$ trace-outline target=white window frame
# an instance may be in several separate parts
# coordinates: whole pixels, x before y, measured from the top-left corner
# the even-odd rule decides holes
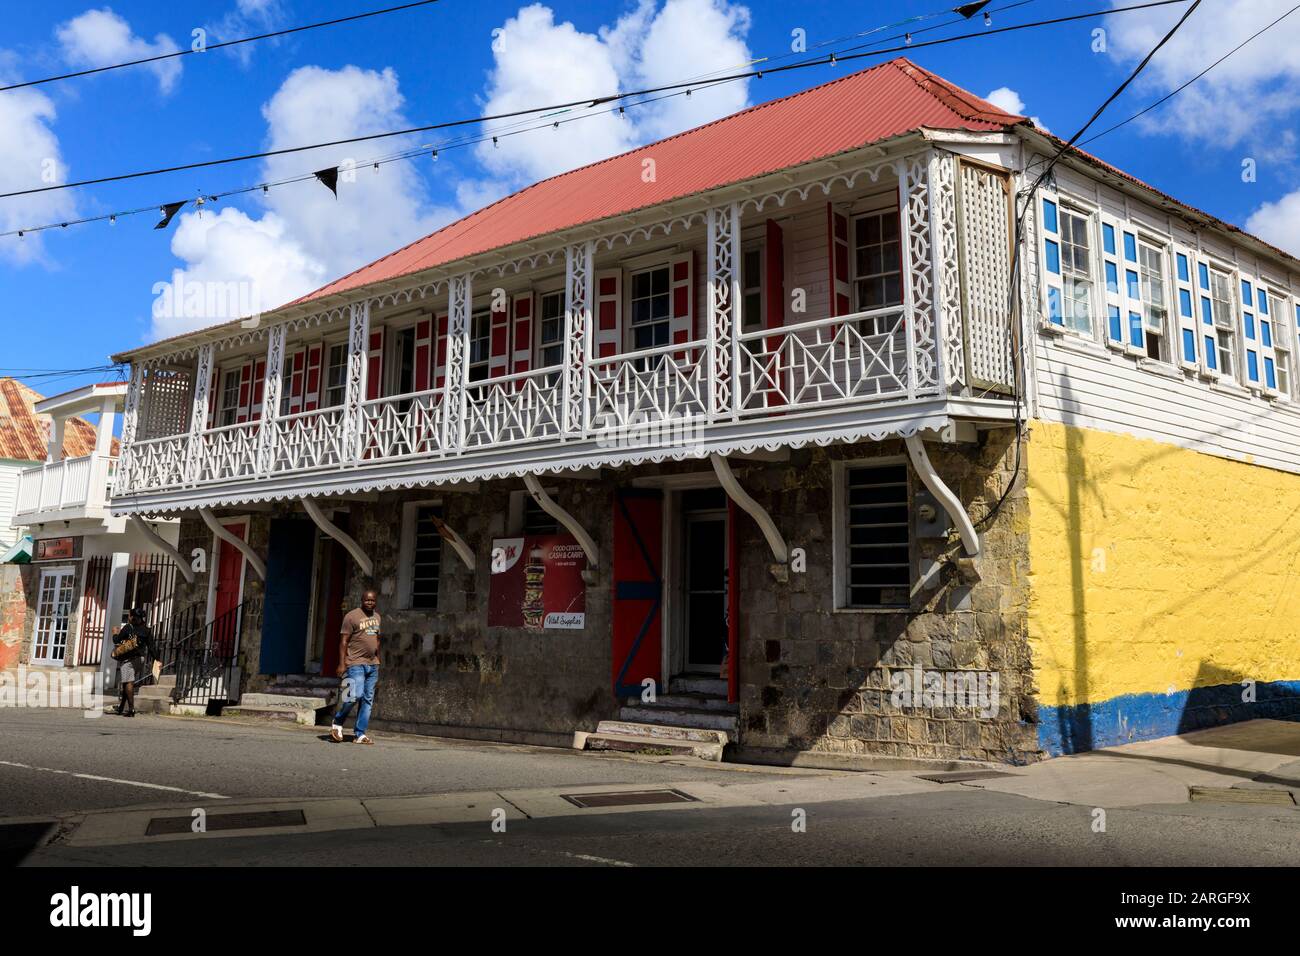
[[[766,302],[766,274],[767,266],[765,256],[766,242],[762,239],[743,242],[741,252],[741,317],[740,330],[741,334],[760,330],[765,327]],[[745,285],[744,266],[746,258],[756,253],[758,264],[757,268],[756,285]],[[757,321],[747,325],[744,320],[744,304],[751,295],[758,295]]]
[[[1244,360],[1241,352],[1242,348],[1238,310],[1240,295],[1239,277],[1234,269],[1225,268],[1210,260],[1206,260],[1210,283],[1208,294],[1211,303],[1217,368],[1208,371],[1214,377],[1240,381],[1244,373]],[[1219,311],[1216,306],[1219,301],[1215,295],[1215,276],[1226,280],[1228,291],[1226,324],[1221,323]],[[1221,334],[1229,336],[1229,347],[1226,354],[1220,339]],[[1230,357],[1231,367],[1224,371],[1224,354]]]
[[[653,263],[625,270],[624,281],[626,290],[624,294],[626,307],[624,327],[625,352],[641,351],[636,345],[636,329],[658,325],[663,325],[667,331],[666,342],[644,348],[653,348],[672,343],[672,318],[673,294],[672,261],[659,258]],[[667,314],[662,318],[638,325],[634,321],[634,286],[637,275],[663,270],[667,275],[667,287],[666,296],[668,304]]]
[[[345,402],[349,356],[348,343],[346,339],[339,339],[335,341],[326,341],[322,343],[322,355],[320,399],[318,407],[323,408],[341,407]],[[329,383],[330,357],[332,351],[337,348],[342,350],[342,362],[341,369],[342,373],[339,386],[339,402],[332,403],[327,399],[331,388]]]
[[[1061,268],[1062,329],[1085,338],[1097,339],[1097,297],[1098,289],[1097,270],[1098,256],[1093,213],[1075,202],[1057,195],[1057,230],[1056,237]],[[1067,267],[1065,221],[1067,216],[1083,222],[1085,244],[1083,248],[1088,260],[1088,270],[1079,270],[1073,266],[1073,255],[1069,256],[1071,264]],[[1071,299],[1069,292],[1071,284],[1084,284],[1087,294],[1087,308],[1083,318],[1087,323],[1084,329],[1070,324],[1073,314],[1069,306]],[[1076,242],[1069,242],[1069,246],[1078,246]]]
[[[243,361],[237,366],[221,371],[221,378],[214,421],[214,427],[226,427],[237,423],[240,406],[240,388],[242,377]],[[227,388],[227,383],[233,378],[234,385],[233,389]],[[226,405],[228,395],[232,396],[232,404]]]
[[[490,375],[492,326],[492,311],[489,304],[472,309],[470,314],[466,353],[466,373],[470,382],[475,384],[487,381]],[[481,342],[483,346],[481,359],[473,360],[475,341]],[[481,324],[483,335],[476,335],[476,327]],[[475,378],[475,371],[482,368],[482,374]]]
[[[916,587],[919,566],[916,544],[915,527],[912,514],[915,489],[911,466],[906,456],[889,456],[874,458],[832,461],[832,542],[833,612],[838,613],[861,614],[888,614],[909,613],[912,603],[911,591]],[[904,467],[907,477],[907,493],[909,572],[909,598],[907,604],[872,606],[853,606],[848,603],[849,543],[847,477],[849,471],[859,468],[899,466]]]
[[[37,582],[30,662],[33,666],[54,667],[67,667],[68,654],[73,642],[73,625],[76,618],[77,592],[77,569],[72,564],[48,567],[42,566],[40,577]],[[36,657],[43,620],[42,611],[42,600],[46,581],[52,578],[66,578],[69,597],[67,615],[63,634],[62,657],[56,660],[48,657]],[[52,650],[54,643],[56,615],[50,620],[49,645]],[[59,594],[63,587],[56,583],[53,598],[53,608],[57,610]],[[113,623],[106,620],[106,627]]]
[[[533,369],[539,369],[564,366],[564,343],[565,305],[564,290],[562,286],[557,288],[541,289],[536,292],[537,309],[534,324]],[[559,302],[559,312],[557,313],[558,337],[555,343],[543,343],[544,305],[546,300],[556,298]],[[546,348],[559,349],[559,361],[548,365],[543,359]]]
[[[1139,351],[1143,357],[1166,364],[1176,364],[1177,359],[1170,333],[1171,305],[1170,291],[1171,287],[1170,252],[1168,243],[1149,234],[1136,231],[1136,242],[1139,301],[1141,310],[1143,333],[1143,346]],[[1159,302],[1148,295],[1152,282],[1147,264],[1144,259],[1144,252],[1154,252],[1159,258],[1159,267],[1153,278],[1160,283],[1161,295]],[[1149,338],[1153,333],[1159,340],[1159,355],[1150,355]],[[1163,311],[1163,317],[1153,318],[1152,311],[1155,307]]]

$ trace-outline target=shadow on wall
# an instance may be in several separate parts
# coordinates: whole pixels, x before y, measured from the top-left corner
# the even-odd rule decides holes
[[[1059,755],[1168,736],[1250,719],[1300,719],[1300,681],[1253,681],[1250,676],[1203,659],[1189,689],[1125,695],[1090,703],[1094,689],[1089,678],[1089,547],[1086,538],[1089,506],[1099,511],[1103,520],[1109,519],[1103,488],[1122,477],[1115,467],[1089,460],[1086,422],[1070,422],[1067,415],[1064,451],[1067,480],[1056,501],[1044,486],[1038,484],[1032,507],[1056,510],[1066,530],[1069,570],[1070,661],[1054,663],[1061,677],[1056,686],[1056,700],[1075,700],[1081,703],[1039,708],[1039,744],[1047,754]],[[1282,543],[1271,538],[1260,546],[1258,559],[1234,565],[1224,579],[1224,585],[1278,552]],[[1171,445],[1125,465],[1132,474],[1165,457],[1182,453]],[[1063,374],[1059,386],[1064,407],[1078,404],[1069,374]],[[1149,607],[1143,629],[1174,610],[1174,606]]]

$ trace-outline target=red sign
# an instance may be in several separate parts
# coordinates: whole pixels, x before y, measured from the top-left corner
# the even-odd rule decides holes
[[[40,539],[35,542],[35,550],[34,561],[74,559],[80,556],[81,536],[71,536],[58,538]]]
[[[548,535],[493,540],[488,619],[489,627],[521,627],[538,630],[549,629],[581,630],[585,625],[585,583],[581,575],[587,566],[587,559],[581,547],[571,535]]]

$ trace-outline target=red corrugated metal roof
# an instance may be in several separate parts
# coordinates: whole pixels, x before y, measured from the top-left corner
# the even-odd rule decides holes
[[[51,416],[37,413],[33,407],[44,397],[28,386],[11,378],[0,379],[0,459],[24,461],[41,461],[46,458],[49,432],[52,425]],[[82,418],[67,419],[64,431],[63,453],[65,457],[80,457],[94,453],[96,442],[96,427]],[[113,439],[114,453],[117,454],[117,440]]]
[[[902,58],[746,110],[620,155],[538,182],[297,300],[306,301],[398,277],[567,228],[611,217],[770,173],[894,137],[922,127],[992,131],[1023,121]],[[657,174],[653,182],[642,181],[642,160],[653,157]]]

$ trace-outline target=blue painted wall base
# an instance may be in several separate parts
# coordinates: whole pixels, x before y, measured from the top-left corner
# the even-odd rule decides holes
[[[1098,703],[1063,707],[1042,707],[1038,710],[1040,747],[1049,754],[1055,756],[1169,736],[1250,719],[1300,719],[1300,681],[1259,682],[1255,687],[1256,701],[1249,703],[1242,702],[1243,686],[1238,683],[1223,684],[1166,694],[1125,695]]]

